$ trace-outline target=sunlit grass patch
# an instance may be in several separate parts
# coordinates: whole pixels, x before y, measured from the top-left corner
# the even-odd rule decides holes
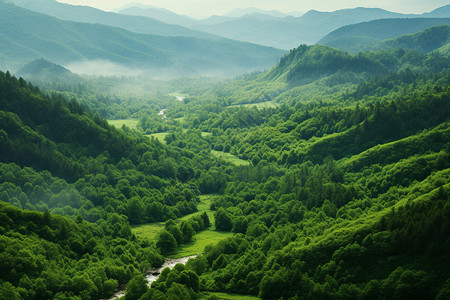
[[[136,226],[132,228],[132,233],[136,235],[137,237],[150,240],[155,241],[160,231],[164,230],[164,222],[159,222],[157,223],[153,223],[141,225]]]
[[[144,135],[148,137],[152,137],[152,136],[160,141],[160,142],[165,144],[166,143],[165,141],[165,137],[170,133],[166,132],[160,132],[162,133],[157,133],[146,135]]]
[[[243,166],[250,165],[250,162],[245,160],[243,160],[232,154],[220,151],[212,150],[211,149],[211,153],[215,156],[233,164],[237,166]]]
[[[256,296],[237,294],[228,293],[216,292],[203,292],[200,296],[200,300],[207,299],[211,296],[215,296],[223,300],[257,300],[262,299]]]
[[[138,119],[122,119],[120,120],[107,120],[109,124],[115,126],[115,127],[120,129],[124,125],[125,125],[131,129],[137,129]]]
[[[276,102],[272,101],[266,101],[268,102],[264,102],[247,104],[234,105],[228,106],[231,107],[242,107],[249,108],[256,107],[257,109],[272,108],[276,108],[280,106],[280,104]]]

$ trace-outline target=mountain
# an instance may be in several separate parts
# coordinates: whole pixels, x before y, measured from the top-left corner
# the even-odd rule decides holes
[[[423,53],[428,53],[441,48],[449,44],[450,40],[450,26],[446,25],[442,25],[438,26],[435,26],[414,34],[404,35],[396,38],[385,40],[379,43],[377,48],[384,49],[409,49],[417,51]]]
[[[164,23],[155,19],[139,16],[134,16],[107,12],[88,6],[76,6],[58,2],[55,0],[5,0],[5,2],[11,2],[18,6],[40,13],[52,16],[62,20],[94,24],[100,24],[122,28],[135,33],[154,34],[164,36],[184,36],[213,39],[220,39],[219,37],[209,34],[188,29],[181,26]]]
[[[276,44],[278,48],[287,49],[293,46],[298,46],[301,39],[298,38],[299,32],[297,24],[291,21],[291,19],[278,18],[267,15],[259,14],[249,14],[237,19],[208,25],[202,24],[191,26],[191,28],[211,33],[237,40],[250,42],[263,45],[271,45],[273,48]]]
[[[247,14],[239,18],[212,24],[199,24],[190,26],[190,28],[207,32],[238,40],[246,41],[286,49],[296,48],[299,44],[313,44],[317,42],[326,35],[334,30],[346,25],[379,19],[392,18],[413,18],[421,16],[396,13],[376,8],[369,8],[357,7],[359,8],[337,10],[332,12],[322,12],[314,10],[309,11],[300,17],[296,17],[288,16],[284,17],[262,18],[260,14]],[[443,9],[431,14],[430,16],[441,15],[445,15],[447,10]]]
[[[428,13],[424,13],[423,16],[426,17],[433,17],[444,18],[448,18],[450,15],[450,4],[438,8]]]
[[[65,20],[80,22],[95,23],[123,28],[136,33],[154,34],[168,36],[189,36],[212,39],[220,39],[220,36],[231,39],[259,44],[282,49],[292,49],[301,44],[314,44],[330,32],[346,25],[384,18],[410,18],[423,16],[394,13],[376,8],[362,8],[344,9],[331,12],[321,12],[314,10],[309,11],[300,17],[288,16],[282,13],[251,8],[245,9],[238,9],[225,16],[214,16],[204,20],[196,20],[176,14],[167,10],[143,5],[130,4],[119,10],[120,14],[102,11],[91,7],[83,6],[76,6],[60,3],[55,0],[6,0],[28,9],[53,16]],[[428,17],[450,17],[447,5],[428,13]]]
[[[16,72],[16,76],[22,77],[30,81],[42,80],[46,81],[57,82],[78,82],[82,80],[78,75],[74,74],[69,70],[59,65],[53,63],[41,58],[32,61],[25,65]]]
[[[58,64],[63,65],[91,62],[95,62],[95,69],[100,70],[107,62],[117,64],[122,68],[123,72],[150,72],[155,76],[201,74],[230,74],[268,68],[283,52],[279,50],[256,45],[228,40],[206,40],[190,37],[168,37],[133,33],[122,29],[99,25],[64,21],[45,15],[40,14],[9,4],[0,4],[0,40],[2,44],[0,51],[3,60],[1,64],[13,69],[17,69],[33,59],[44,58]]]
[[[188,27],[186,26],[191,26],[197,23],[197,20],[194,19],[187,16],[180,15],[166,9],[149,6],[129,6],[115,11],[119,14],[129,15],[136,16],[142,16],[154,19],[165,23],[178,25]]]
[[[417,33],[433,26],[445,24],[450,24],[450,18],[409,18],[407,19],[384,19],[344,26],[332,32],[320,40],[317,44],[322,44],[334,47],[355,53],[356,52],[363,50],[377,49],[377,45],[383,40],[392,38],[407,34]]]
[[[279,63],[271,70],[261,76],[261,80],[276,81],[285,84],[290,88],[305,85],[323,80],[329,86],[339,85],[347,82],[356,83],[362,82],[375,75],[380,76],[399,71],[403,65],[408,65],[412,68],[417,67],[421,67],[421,61],[416,59],[416,54],[412,51],[407,52],[403,50],[398,49],[361,53],[357,55],[353,55],[338,49],[322,45],[306,46],[308,45],[301,45],[281,58]]]
[[[229,12],[223,15],[226,17],[239,18],[244,16],[247,15],[256,13],[261,14],[267,15],[279,18],[287,17],[289,15],[276,10],[264,10],[252,7],[248,7],[250,8],[236,8]]]

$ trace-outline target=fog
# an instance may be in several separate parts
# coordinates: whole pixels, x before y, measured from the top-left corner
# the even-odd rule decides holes
[[[135,68],[119,64],[106,60],[93,60],[91,61],[83,61],[73,62],[64,66],[66,68],[75,73],[82,75],[110,76],[137,76],[142,75],[147,72],[139,68]]]
[[[169,67],[157,68],[145,67],[147,68],[139,68],[115,63],[108,60],[90,60],[92,61],[83,60],[64,65],[64,67],[68,69],[72,72],[80,75],[114,77],[123,77],[121,76],[132,77],[143,76],[149,78],[159,80],[168,80],[183,77],[209,77],[226,79],[227,78],[233,78],[240,75],[254,71],[260,71],[258,70],[253,70],[249,71],[244,69],[230,68],[221,65],[203,66],[198,69],[194,69],[188,66],[180,64],[175,64]]]

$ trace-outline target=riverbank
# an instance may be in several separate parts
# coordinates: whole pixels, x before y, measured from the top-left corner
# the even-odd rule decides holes
[[[176,265],[181,263],[181,264],[185,265],[188,261],[190,258],[194,258],[199,254],[194,254],[196,255],[185,256],[187,257],[175,258],[166,258],[166,259],[162,266],[159,268],[149,270],[144,273],[145,277],[146,278],[148,287],[150,287],[153,282],[157,280],[163,270],[167,268],[172,269]],[[106,300],[117,300],[123,298],[125,295],[125,291],[124,289],[117,292],[111,297]]]

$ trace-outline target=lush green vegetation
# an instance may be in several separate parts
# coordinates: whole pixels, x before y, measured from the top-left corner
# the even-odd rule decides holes
[[[215,83],[204,81],[179,83],[174,90],[190,96],[181,102],[171,98],[171,104],[162,107],[168,83],[153,83],[157,97],[147,103],[131,99],[130,108],[151,105],[148,116],[125,116],[139,118],[135,131],[126,126],[117,129],[82,106],[87,92],[79,92],[74,100],[66,100],[67,90],[49,97],[30,84],[7,73],[0,73],[0,193],[1,267],[0,298],[53,298],[94,299],[111,295],[119,286],[127,282],[127,299],[232,299],[236,295],[273,299],[446,299],[450,294],[450,112],[450,57],[441,53],[425,54],[411,50],[388,50],[352,55],[330,47],[302,45],[280,59],[279,64],[266,73],[249,74],[228,82]],[[191,254],[201,254],[182,265],[163,270],[160,277],[148,289],[143,272],[162,263],[162,256],[180,257]],[[166,132],[163,142],[143,134]],[[277,105],[262,108],[254,105],[268,101]],[[165,120],[157,116],[157,111],[167,108]],[[117,107],[126,110],[127,101],[117,101]],[[106,82],[120,79],[97,79]],[[105,89],[96,92],[105,95]]]

